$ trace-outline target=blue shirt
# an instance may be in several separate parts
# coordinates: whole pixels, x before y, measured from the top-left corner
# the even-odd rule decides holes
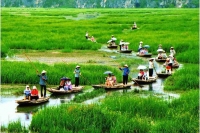
[[[38,75],[40,78],[39,84],[42,85],[46,85],[47,76],[45,75]]]
[[[128,72],[130,72],[128,67],[123,67],[125,68],[120,68],[118,69],[123,70],[123,75],[126,76],[130,73]]]
[[[28,95],[31,94],[31,90],[29,90],[25,89],[24,92],[24,94]]]
[[[80,75],[80,69],[75,69],[74,73],[75,71],[75,77],[79,77]]]

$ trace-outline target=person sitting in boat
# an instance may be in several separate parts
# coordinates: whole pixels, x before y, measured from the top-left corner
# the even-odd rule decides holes
[[[137,29],[137,25],[135,21],[132,27],[132,30]]]
[[[140,69],[140,71],[138,75],[138,79],[142,79],[144,74],[144,73],[143,69]]]
[[[111,75],[110,72],[106,78],[106,82],[105,85],[108,86],[113,86],[113,80]]]
[[[148,49],[144,48],[144,54],[148,54]]]
[[[88,32],[86,32],[85,37],[88,41],[89,38],[89,36]]]
[[[71,81],[68,77],[65,83],[64,89],[65,91],[72,90],[72,86]]]
[[[161,52],[159,52],[157,57],[158,59],[162,59],[163,57]]]
[[[163,51],[162,55],[162,59],[167,59],[167,56],[165,51]]]
[[[24,91],[25,96],[25,100],[26,99],[30,100],[31,98],[31,91],[29,85],[26,85],[26,87]]]
[[[140,40],[138,51],[140,54],[140,50],[141,51],[143,47],[142,46],[143,42],[141,41]]]
[[[148,80],[148,70],[145,70],[144,75],[142,77],[143,80]]]
[[[112,76],[113,85],[117,84],[117,80],[115,75],[113,73]]]
[[[121,39],[119,44],[120,48],[121,51],[122,49],[122,45],[124,45],[124,41]]]
[[[93,35],[90,40],[93,42],[97,42],[96,41],[94,37]]]
[[[31,101],[33,99],[37,100],[39,98],[38,91],[36,86],[33,86],[32,90],[31,91]]]
[[[121,51],[125,51],[126,49],[125,50],[125,46],[126,45],[122,44],[121,49]]]
[[[65,83],[67,79],[68,78],[64,77],[60,79],[61,81],[60,82],[60,86],[59,84],[58,90],[62,88],[64,88],[65,84]]]
[[[144,48],[142,48],[139,53],[140,55],[144,55],[145,53],[145,52]]]

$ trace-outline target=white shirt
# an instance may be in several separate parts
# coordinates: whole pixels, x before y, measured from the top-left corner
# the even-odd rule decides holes
[[[153,67],[153,62],[151,61],[149,61],[149,68],[152,69]]]

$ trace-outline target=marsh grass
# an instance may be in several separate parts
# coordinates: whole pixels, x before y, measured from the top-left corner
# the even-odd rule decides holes
[[[175,132],[198,132],[198,114],[198,91],[193,90],[188,93],[183,94],[180,98],[169,102],[163,100],[155,97],[151,95],[145,98],[139,97],[130,93],[123,94],[117,93],[107,96],[102,102],[102,104],[92,104],[88,105],[78,104],[71,104],[63,105],[55,107],[48,107],[40,111],[33,116],[32,121],[30,126],[30,130],[36,132],[56,132],[59,128],[59,131],[68,132],[168,132],[166,133]]]
[[[29,16],[24,16],[24,11],[19,8],[2,8],[2,45],[4,45],[11,49],[33,49],[37,50],[42,49],[48,50],[59,49],[97,50],[110,39],[111,35],[115,35],[117,39],[117,43],[119,43],[120,39],[130,42],[129,48],[135,51],[138,49],[139,42],[142,41],[150,46],[149,52],[155,54],[159,44],[161,44],[166,52],[169,53],[169,49],[172,45],[177,52],[177,58],[183,62],[198,63],[198,56],[194,56],[198,53],[198,19],[198,9],[164,9],[166,10],[158,9],[123,9],[123,11],[120,9],[86,9],[82,10],[78,9],[48,9],[50,10],[39,9],[31,10],[27,9],[26,11]],[[98,14],[98,17],[91,19],[69,20],[64,16],[71,16],[78,17],[81,13],[88,14]],[[85,34],[88,30],[89,35],[93,35],[96,39],[98,43],[93,43],[85,39]],[[133,22],[137,22],[139,29],[134,31],[130,30]],[[2,55],[4,55],[10,49],[4,49]],[[191,54],[190,50],[194,50],[196,54]],[[188,55],[195,55],[193,56],[186,56]]]
[[[164,89],[167,90],[186,90],[195,89],[199,89],[199,65],[193,64],[186,64],[185,63],[184,68],[183,68],[177,71],[173,74],[173,76],[168,77],[165,82],[164,85]]]
[[[20,133],[18,132],[23,133],[28,133],[28,131],[25,126],[22,126],[20,120],[16,120],[18,121],[13,121],[8,124],[8,126],[7,131],[11,133]],[[3,130],[6,130],[4,127]]]

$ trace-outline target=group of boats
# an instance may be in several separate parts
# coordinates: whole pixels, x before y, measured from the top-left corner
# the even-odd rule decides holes
[[[150,77],[149,78],[144,80],[145,79],[132,78],[133,83],[138,85],[143,84],[150,84],[156,81],[158,77],[165,78],[172,75],[171,73],[159,72],[158,73],[154,67],[155,73],[156,71],[156,76]],[[123,85],[122,83],[118,83],[113,86],[107,86],[104,84],[93,85],[91,86],[95,89],[115,90],[122,89],[130,89],[133,84],[131,84]],[[84,86],[77,86],[79,87],[72,86],[72,90],[64,91],[66,90],[60,89],[59,90],[56,88],[47,88],[47,92],[48,91],[51,93],[56,95],[61,94],[68,94],[81,92],[83,90]],[[24,99],[20,100],[16,100],[16,104],[17,103],[20,105],[35,105],[43,103],[48,102],[50,97],[46,97],[44,98],[40,98],[36,100],[35,99],[31,100]],[[151,57],[152,54],[150,53],[143,55],[137,53],[136,55],[140,57]],[[130,53],[133,51],[131,50],[121,50],[118,52],[123,53]],[[158,62],[164,62],[167,60],[165,59],[161,59],[155,58],[155,61]],[[110,45],[107,47],[113,49],[118,47],[117,45],[115,46]],[[174,66],[173,64],[173,68],[178,68],[179,66],[179,64],[175,64]],[[164,63],[163,65],[165,65]]]

